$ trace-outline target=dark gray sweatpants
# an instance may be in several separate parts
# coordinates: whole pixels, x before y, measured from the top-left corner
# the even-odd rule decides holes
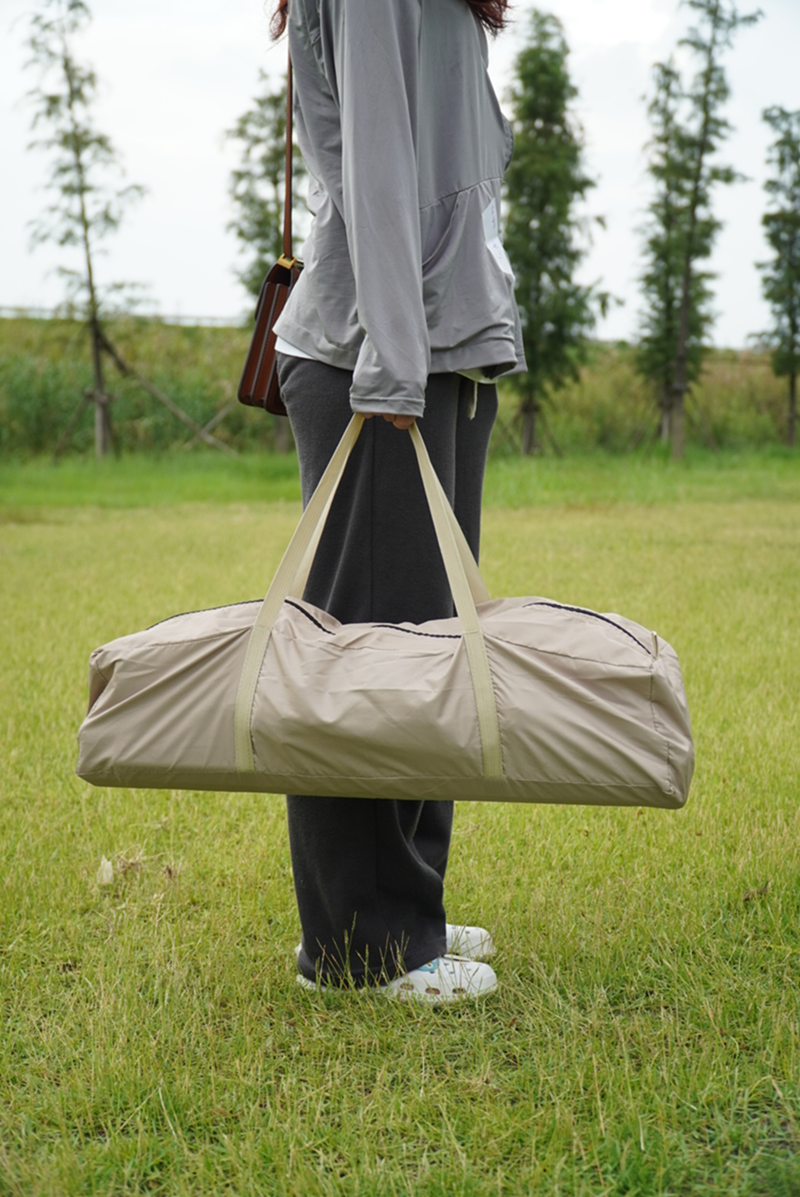
[[[298,967],[306,977],[335,983],[350,976],[358,984],[411,970],[445,952],[444,880],[453,818],[453,803],[288,795],[287,801],[290,844],[295,887],[303,935]],[[420,622],[454,615],[453,603],[409,435],[377,417],[366,421],[340,485],[309,578],[304,598],[344,622]],[[425,415],[418,423],[435,468],[476,558],[479,548],[482,485],[490,433],[497,413],[496,388],[481,385],[475,419],[466,418],[474,385],[452,373],[428,378]],[[307,504],[352,414],[349,403],[351,373],[313,361],[279,355],[279,379],[298,452],[303,503]]]

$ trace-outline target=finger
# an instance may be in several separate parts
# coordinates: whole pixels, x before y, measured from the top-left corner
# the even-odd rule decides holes
[[[390,413],[368,412],[362,413],[364,419],[370,419],[375,416],[382,415],[385,421],[392,424],[399,429],[406,430],[412,426],[415,421],[415,417],[407,415],[398,415]]]

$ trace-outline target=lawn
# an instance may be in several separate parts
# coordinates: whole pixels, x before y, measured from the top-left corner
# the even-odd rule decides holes
[[[92,789],[74,776],[75,733],[85,708],[86,663],[92,646],[176,612],[263,594],[299,512],[292,465],[174,455],[99,468],[90,462],[3,468],[0,528],[0,726],[4,733],[0,817],[0,994],[5,1024],[0,1046],[0,1194],[4,1197],[162,1194],[166,1197],[462,1195],[793,1197],[800,1193],[800,631],[800,471],[790,457],[779,455],[699,456],[680,469],[656,459],[495,460],[489,472],[482,566],[492,594],[537,594],[631,616],[668,638],[682,658],[695,731],[698,768],[689,803],[681,813],[467,804],[458,807],[448,887],[450,918],[489,925],[498,944],[499,992],[479,1006],[434,1010],[390,1003],[376,994],[315,996],[296,987],[292,950],[298,939],[284,814],[280,797]],[[115,863],[111,886],[96,883],[102,855]]]
[[[627,503],[648,504],[681,501],[739,501],[745,499],[800,499],[800,461],[796,453],[782,446],[716,453],[690,445],[685,462],[672,463],[660,449],[652,453],[617,455],[597,451],[560,458],[493,455],[487,465],[485,504],[502,507],[581,506]],[[225,503],[299,501],[300,495],[296,456],[246,451],[232,459],[214,451],[174,449],[157,454],[131,453],[99,462],[90,456],[65,457],[55,464],[46,456],[26,460],[0,459],[0,521],[31,518],[28,508],[92,506],[106,508],[154,507],[197,502]]]

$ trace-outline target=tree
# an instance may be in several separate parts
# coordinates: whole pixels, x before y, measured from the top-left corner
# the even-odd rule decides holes
[[[53,241],[58,245],[79,247],[84,264],[80,270],[60,269],[68,282],[70,297],[88,324],[91,340],[94,388],[84,399],[95,404],[95,451],[100,458],[112,448],[112,429],[102,361],[103,338],[101,316],[104,299],[121,289],[118,284],[101,290],[96,280],[97,243],[119,227],[125,208],[145,192],[139,185],[115,186],[108,179],[123,172],[110,138],[94,129],[90,111],[98,87],[95,72],[75,61],[70,41],[90,20],[89,8],[82,0],[42,0],[41,10],[31,18],[31,34],[27,43],[32,55],[28,65],[40,69],[40,85],[28,94],[34,106],[32,129],[47,128],[48,134],[31,142],[31,146],[55,152],[47,186],[58,198],[34,224],[33,243]]]
[[[102,323],[112,295],[130,297],[131,286],[117,283],[100,288],[96,276],[97,243],[118,228],[126,207],[145,193],[140,185],[114,186],[110,179],[123,173],[119,158],[109,138],[94,128],[90,112],[97,90],[97,77],[93,70],[77,63],[72,50],[72,39],[92,18],[84,0],[40,0],[40,10],[31,17],[31,34],[27,43],[33,55],[27,66],[40,69],[40,85],[28,93],[34,107],[33,131],[43,126],[50,132],[30,144],[55,153],[47,187],[58,197],[34,225],[33,243],[53,241],[60,246],[78,247],[84,263],[80,270],[61,269],[73,305],[85,320],[90,336],[94,386],[86,391],[56,446],[55,457],[59,455],[87,404],[95,404],[95,452],[101,458],[113,447],[110,405],[112,398],[106,390],[103,363],[104,353],[122,374],[131,377],[168,409],[203,441],[230,454],[234,452],[210,433],[218,418],[204,429],[166,395],[124,360],[111,342]]]
[[[569,50],[558,18],[535,10],[531,13],[529,41],[515,62],[515,81],[511,94],[516,149],[504,181],[507,210],[505,241],[516,277],[516,289],[529,372],[510,379],[519,391],[523,454],[537,449],[537,416],[543,415],[542,401],[548,391],[577,376],[586,351],[588,331],[594,326],[598,309],[604,310],[608,297],[593,286],[579,285],[574,276],[587,251],[587,222],[576,215],[575,208],[595,184],[583,168],[583,133],[568,107],[578,92],[570,80],[567,64]]]
[[[763,222],[767,239],[774,253],[771,261],[759,264],[764,294],[772,309],[774,321],[773,329],[762,338],[773,347],[773,368],[776,375],[789,377],[787,443],[794,447],[797,437],[797,378],[800,371],[800,111],[790,112],[778,106],[763,112],[763,118],[770,126],[777,138],[770,150],[769,161],[776,169],[776,174],[764,186],[777,206],[763,216]]]
[[[679,74],[671,61],[654,66],[654,95],[648,107],[653,134],[649,144],[649,172],[655,184],[655,193],[648,208],[649,219],[644,227],[646,255],[646,267],[640,278],[646,306],[640,320],[641,333],[635,359],[638,371],[656,386],[661,414],[661,434],[664,441],[669,440],[685,246],[685,215],[688,181],[680,121],[680,107],[684,98]],[[709,275],[696,269],[692,273],[687,350],[687,380],[693,383],[701,372],[704,336],[711,321]]]
[[[674,355],[671,371],[670,435],[673,458],[683,457],[685,398],[691,382],[692,353],[697,351],[707,296],[705,285],[711,276],[698,272],[698,263],[710,257],[721,224],[712,213],[712,194],[718,184],[728,185],[742,178],[731,167],[718,165],[714,158],[732,127],[721,113],[729,96],[728,82],[719,60],[724,50],[732,46],[734,35],[739,28],[754,24],[761,16],[760,11],[741,16],[732,0],[684,0],[700,20],[679,43],[699,58],[699,69],[686,95],[688,117],[684,123],[675,125],[672,160],[676,184],[678,261],[680,272],[679,297]]]
[[[258,77],[263,90],[255,98],[253,107],[242,115],[225,136],[240,143],[242,147],[240,165],[231,175],[230,194],[237,214],[229,227],[236,235],[249,260],[237,276],[251,295],[257,296],[265,275],[282,252],[282,228],[285,191],[286,83],[276,91],[269,90],[269,77],[261,70]],[[297,205],[296,184],[307,173],[296,145],[293,152],[293,209]]]

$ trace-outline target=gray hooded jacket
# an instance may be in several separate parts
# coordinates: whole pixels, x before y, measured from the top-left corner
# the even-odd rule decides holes
[[[428,373],[478,370],[488,378],[525,368],[511,269],[499,235],[500,185],[513,149],[513,134],[502,114],[487,72],[488,53],[485,33],[464,0],[290,0],[289,37],[295,75],[295,106],[298,141],[311,177],[308,202],[315,219],[302,252],[305,268],[276,327],[278,335],[302,352],[331,365],[353,371],[352,409],[421,416]]]

